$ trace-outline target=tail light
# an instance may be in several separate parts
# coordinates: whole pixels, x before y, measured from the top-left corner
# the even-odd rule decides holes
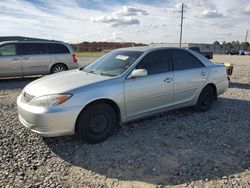
[[[75,54],[73,54],[72,57],[74,63],[77,63],[78,59],[77,61],[77,55]]]

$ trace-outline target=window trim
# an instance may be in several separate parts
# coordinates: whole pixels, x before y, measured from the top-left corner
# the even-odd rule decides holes
[[[136,69],[136,67],[141,63],[142,63],[143,60],[149,55],[155,52],[157,52],[166,51],[168,62],[167,62],[169,67],[169,71],[162,72],[160,73],[149,74],[145,77],[161,74],[171,72],[173,71],[173,66],[171,60],[170,53],[169,49],[158,49],[156,50],[151,51],[147,53],[146,53],[142,59],[136,64],[134,68],[128,75],[130,75],[134,69],[135,71]]]
[[[0,57],[11,57],[19,55],[18,54],[18,52],[17,43],[6,43],[8,44],[4,44],[0,46],[1,47],[9,45],[15,45],[15,50],[16,54],[14,55],[0,55]]]
[[[179,71],[188,70],[200,68],[205,67],[205,65],[194,55],[188,51],[183,49],[169,49],[169,53],[171,61],[172,66],[172,70],[175,71]],[[175,70],[174,62],[172,54],[172,52],[170,52],[175,50],[179,51],[183,51],[189,54],[196,59],[199,63],[200,65],[201,63],[201,67],[190,68],[186,69]]]

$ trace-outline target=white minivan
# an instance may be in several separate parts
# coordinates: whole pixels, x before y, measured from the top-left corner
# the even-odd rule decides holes
[[[56,42],[26,41],[11,41],[7,42],[0,42],[0,77],[16,77],[21,76],[42,75],[54,73],[72,69],[78,68],[77,57],[74,51],[70,45],[62,42]]]

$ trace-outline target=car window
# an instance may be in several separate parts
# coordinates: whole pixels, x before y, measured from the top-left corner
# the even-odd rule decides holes
[[[197,68],[205,66],[195,57],[190,53],[184,50],[170,50],[172,58],[174,69],[175,70],[182,70],[196,68]]]
[[[70,53],[69,49],[64,45],[62,44],[54,44],[50,43],[49,45],[48,43],[48,49],[50,54],[57,54]]]
[[[21,55],[33,55],[42,54],[46,54],[46,48],[45,44],[41,43],[21,43],[20,45]]]
[[[0,46],[0,56],[11,56],[16,55],[16,45],[14,44],[8,44],[6,45]]]
[[[170,71],[170,65],[168,51],[166,50],[160,50],[152,52],[145,57],[136,67],[136,69],[145,69],[148,71],[148,75],[150,75]]]
[[[116,76],[120,75],[126,71],[143,53],[143,52],[136,51],[132,51],[116,50],[118,51],[113,51],[107,54],[99,59],[93,63],[84,68],[84,71],[91,73],[93,73],[108,76]]]

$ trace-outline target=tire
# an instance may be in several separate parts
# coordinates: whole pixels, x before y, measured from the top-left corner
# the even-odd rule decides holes
[[[107,139],[113,132],[116,127],[117,123],[117,118],[115,112],[112,107],[105,103],[97,103],[87,107],[87,109],[82,111],[77,119],[75,131],[77,136],[84,140],[85,142],[90,143],[98,143],[103,141]]]
[[[202,91],[195,106],[195,110],[199,112],[201,112],[208,111],[212,106],[213,102],[215,98],[215,94],[214,89],[210,86],[206,86]]]
[[[64,71],[68,70],[67,66],[61,63],[53,65],[52,69],[51,67],[51,72],[52,74]]]

